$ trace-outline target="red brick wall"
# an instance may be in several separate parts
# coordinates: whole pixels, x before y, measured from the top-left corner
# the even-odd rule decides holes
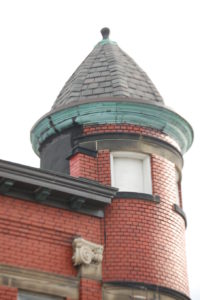
[[[76,275],[76,270],[72,264],[72,241],[75,236],[80,236],[96,243],[102,243],[100,221],[100,219],[86,215],[65,210],[42,205],[25,201],[9,198],[11,197],[0,196],[0,263],[45,271],[59,274],[72,275]]]
[[[79,288],[80,298],[78,299],[83,300],[100,300],[102,299],[102,295],[101,284],[100,282],[88,279],[86,279],[82,278],[80,281],[80,286]]]
[[[89,179],[98,181],[97,163],[97,159],[94,157],[89,156],[81,153],[78,153],[76,154],[70,158],[70,175],[75,177],[79,177],[80,176]]]
[[[75,155],[70,158],[70,175],[76,177],[83,177],[89,179],[94,180],[106,185],[111,185],[110,172],[110,161],[109,150],[101,150],[100,152],[99,150],[97,157],[92,157],[88,155],[80,153],[75,154]]]
[[[110,151],[108,150],[100,150],[98,153],[98,181],[102,184],[104,184],[110,186],[111,184],[111,179],[110,158]]]
[[[17,300],[17,289],[4,286],[0,286],[0,299],[3,300]]]
[[[187,270],[186,266],[185,249],[185,226],[184,221],[178,214],[173,211],[173,205],[176,194],[175,191],[175,168],[173,164],[165,159],[157,156],[152,156],[152,169],[153,193],[160,196],[160,203],[158,204],[152,202],[139,199],[117,199],[113,200],[112,205],[106,208],[105,228],[106,232],[103,277],[104,281],[125,280],[143,282],[163,286],[188,294]]]

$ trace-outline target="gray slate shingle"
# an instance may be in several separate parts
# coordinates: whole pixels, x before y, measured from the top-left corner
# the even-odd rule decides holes
[[[121,97],[126,98],[130,101],[139,100],[147,102],[149,101],[157,103],[164,104],[163,100],[159,93],[145,72],[136,64],[132,58],[128,56],[125,52],[121,50],[117,44],[108,41],[106,44],[100,42],[76,70],[66,83],[58,96],[52,108],[52,110],[74,105],[73,104],[74,99],[77,106],[77,100],[81,100],[91,98],[95,98],[102,99],[108,97],[114,98]]]

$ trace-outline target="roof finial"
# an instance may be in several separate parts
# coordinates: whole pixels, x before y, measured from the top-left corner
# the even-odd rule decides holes
[[[101,33],[104,40],[107,39],[109,39],[110,29],[107,27],[105,27],[101,29]]]

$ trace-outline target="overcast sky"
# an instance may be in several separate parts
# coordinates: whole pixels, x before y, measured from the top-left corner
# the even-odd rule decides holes
[[[199,270],[200,266],[200,243],[199,239],[200,221],[199,215],[200,203],[199,191],[200,145],[199,105],[200,95],[200,0],[118,0],[75,0],[71,1],[53,0],[0,0],[0,99],[1,103],[0,118],[0,132],[1,136],[0,159],[7,160],[32,166],[39,167],[39,160],[32,150],[29,135],[31,127],[44,114],[48,112],[65,82],[101,38],[99,31],[102,27],[107,26],[111,29],[111,38],[143,68],[152,80],[163,97],[166,104],[187,119],[195,130],[195,140],[192,147],[185,156],[182,185],[184,206],[188,221],[187,236],[187,255],[190,286],[192,300],[200,300]]]

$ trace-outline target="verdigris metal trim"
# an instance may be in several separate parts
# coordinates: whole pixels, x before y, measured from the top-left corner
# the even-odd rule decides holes
[[[128,199],[132,200],[136,199],[136,200],[138,199],[160,203],[160,197],[158,195],[154,195],[142,193],[130,192],[117,192],[116,197],[115,195],[115,199],[117,198],[124,199]]]
[[[174,204],[173,207],[175,212],[177,212],[183,219],[185,223],[185,227],[187,228],[187,220],[185,212],[183,211],[181,207],[176,204]]]
[[[104,217],[104,206],[111,203],[111,200],[118,190],[112,187],[106,187],[96,182],[85,179],[75,178],[68,175],[64,175],[54,172],[46,171],[35,168],[0,160],[0,193],[20,199],[37,202],[38,203],[55,207],[73,210],[99,217]]]
[[[24,268],[0,264],[0,285],[7,286],[24,290],[32,292],[42,293],[57,296],[64,297],[68,297],[74,300],[79,299],[79,280],[78,278],[59,275]]]
[[[46,139],[55,134],[55,128],[57,132],[61,132],[70,126],[75,122],[80,125],[89,124],[115,124],[126,123],[139,125],[157,129],[165,133],[175,140],[179,145],[183,154],[187,151],[191,145],[193,140],[193,130],[189,123],[179,115],[166,107],[149,104],[135,102],[118,102],[114,100],[111,102],[104,102],[88,103],[68,108],[54,112],[51,112],[39,120],[33,128],[31,132],[31,140],[34,151],[39,155],[39,150],[40,146]],[[49,114],[51,117],[51,122],[49,122]]]
[[[115,289],[120,287],[126,289],[132,289],[149,290],[154,291],[163,295],[174,297],[174,300],[191,300],[188,296],[175,290],[161,286],[157,285],[149,284],[142,282],[122,281],[104,281],[103,284],[103,289],[105,290],[107,289],[112,295],[112,300],[115,300],[115,298],[113,294],[111,292],[115,290]],[[119,299],[117,296],[116,299]],[[119,298],[121,299],[123,299],[123,298]]]

